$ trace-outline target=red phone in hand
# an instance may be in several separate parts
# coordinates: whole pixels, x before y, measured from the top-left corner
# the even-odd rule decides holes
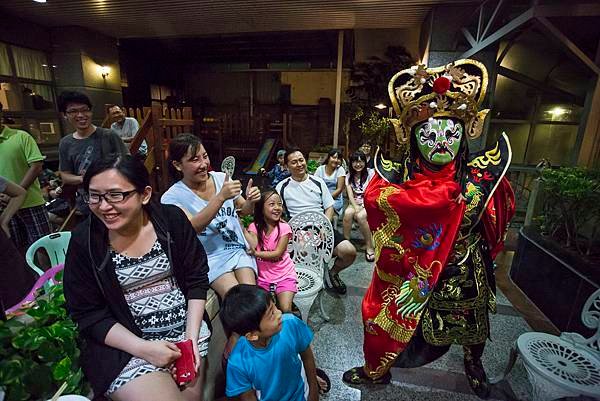
[[[187,340],[176,343],[175,344],[181,352],[181,356],[175,362],[177,380],[177,384],[181,386],[193,381],[196,378],[195,359],[193,348],[192,339]]]

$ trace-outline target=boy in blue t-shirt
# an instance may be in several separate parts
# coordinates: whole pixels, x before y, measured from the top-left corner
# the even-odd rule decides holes
[[[304,322],[291,314],[284,314],[278,309],[267,291],[255,285],[239,284],[229,290],[222,303],[221,314],[222,323],[226,329],[238,333],[240,337],[228,359],[226,382],[226,396],[231,397],[239,397],[243,401],[253,400],[270,401],[317,401],[319,396],[314,356],[310,347],[313,334]]]

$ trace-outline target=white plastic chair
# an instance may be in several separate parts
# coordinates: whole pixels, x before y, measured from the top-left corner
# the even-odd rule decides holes
[[[559,337],[545,333],[535,332],[525,333],[519,336],[513,349],[504,375],[493,382],[501,380],[510,372],[518,356],[521,355],[532,386],[532,397],[533,401],[551,400],[559,398],[583,396],[594,397],[600,397],[600,290],[596,290],[588,299],[583,308],[581,317],[585,326],[595,331],[594,335],[587,339],[577,333],[562,333]]]
[[[320,315],[328,322],[329,318],[324,311],[321,294],[324,287],[324,274],[327,274],[328,265],[331,259],[334,246],[334,237],[333,228],[330,221],[323,213],[308,211],[295,215],[289,222],[293,235],[287,249],[290,253],[295,264],[298,281],[298,291],[294,298],[295,302],[302,314],[303,319],[307,322],[310,309],[315,300],[319,296]]]
[[[50,234],[40,238],[32,244],[31,244],[26,253],[26,262],[35,273],[41,278],[45,273],[42,268],[35,264],[35,254],[40,249],[44,249],[48,254],[50,261],[50,266],[53,267],[65,262],[66,255],[72,232],[64,231]],[[49,279],[44,285],[44,289],[48,291],[55,281]]]

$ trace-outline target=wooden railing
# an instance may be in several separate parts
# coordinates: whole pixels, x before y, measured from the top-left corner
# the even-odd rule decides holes
[[[200,136],[212,151],[211,155],[218,161],[231,154],[242,161],[246,157],[253,158],[268,137],[277,139],[281,146],[286,147],[291,136],[292,115],[284,112],[281,117],[266,113],[260,113],[251,117],[247,114],[241,113],[224,113],[204,117],[200,125]]]
[[[138,154],[140,146],[145,139],[148,147],[148,152],[144,163],[150,174],[154,190],[159,193],[167,189],[169,181],[167,163],[167,147],[171,139],[181,133],[193,133],[194,124],[191,107],[175,108],[167,108],[156,104],[151,107],[135,108],[126,106],[123,110],[126,116],[136,118],[140,126],[130,145],[129,152],[133,155]],[[110,126],[110,118],[108,114],[102,124],[105,128]]]

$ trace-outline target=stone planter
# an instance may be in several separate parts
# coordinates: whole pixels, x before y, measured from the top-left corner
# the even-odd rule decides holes
[[[564,249],[558,244],[542,236],[534,228],[524,227],[519,232],[518,247],[513,259],[510,274],[512,280],[560,331],[577,332],[586,337],[590,337],[593,333],[582,324],[580,316],[582,308],[588,297],[600,287],[600,266],[594,266],[578,255]]]

